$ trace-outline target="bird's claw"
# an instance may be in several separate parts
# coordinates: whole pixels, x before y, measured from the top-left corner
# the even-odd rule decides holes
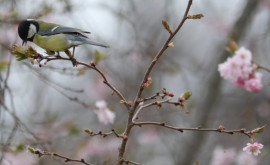
[[[78,63],[76,59],[75,58],[71,58],[71,60],[74,68],[76,66],[77,68],[78,64]]]

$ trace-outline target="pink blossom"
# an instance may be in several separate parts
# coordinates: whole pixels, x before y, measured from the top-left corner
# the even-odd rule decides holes
[[[236,51],[234,57],[235,59],[236,57],[236,62],[237,60],[239,64],[242,65],[250,65],[252,60],[252,53],[247,49],[243,47],[242,47]]]
[[[247,143],[247,146],[243,148],[243,151],[247,152],[248,154],[252,154],[256,156],[262,152],[259,150],[263,148],[263,145],[257,142],[252,142],[254,143]]]
[[[232,82],[235,86],[240,87],[244,87],[245,86],[245,82],[243,78],[239,77],[238,77],[236,81]]]
[[[214,151],[213,154],[212,159],[210,165],[230,165],[233,161],[236,155],[236,153],[235,149],[232,148],[226,149],[221,148],[223,147],[217,146]]]
[[[218,65],[218,70],[223,78],[229,81],[234,85],[238,87],[242,87],[251,92],[257,92],[261,90],[262,89],[262,85],[261,80],[262,74],[254,71],[257,67],[257,65],[253,63],[252,62],[252,56],[251,52],[243,47],[242,47],[236,51],[233,57],[229,57],[225,62]]]
[[[93,156],[98,157],[96,156],[104,157],[104,155],[108,156],[111,158],[113,158],[117,156],[117,152],[115,152],[117,149],[120,143],[120,141],[119,140],[115,138],[111,139],[104,138],[94,137],[96,138],[92,138],[78,150],[77,157],[80,158],[86,158],[90,156]]]
[[[254,78],[250,78],[250,79],[246,81],[245,85],[245,89],[248,91],[253,92],[258,92],[262,89],[262,85],[261,80],[262,74],[260,73],[256,73]]]
[[[155,129],[151,129],[147,130],[148,131],[142,133],[138,138],[138,142],[143,145],[148,144],[154,144],[159,141],[160,141],[160,139],[158,133]]]
[[[234,59],[229,57],[226,62],[225,62],[221,64],[220,63],[218,67],[218,71],[219,71],[221,76],[225,78],[224,79],[231,81],[235,81],[238,77],[241,77],[241,69],[239,65],[238,65]]]
[[[237,165],[257,165],[259,161],[258,161],[257,157],[256,157],[252,155],[250,155],[244,152],[242,152],[237,156],[236,161]]]
[[[103,101],[97,101],[96,103],[96,107],[99,108],[95,110],[95,112],[97,115],[100,123],[102,123],[106,125],[110,123],[111,125],[114,121],[115,117],[115,113],[110,110],[107,106],[106,102],[102,100]]]
[[[246,82],[245,87],[246,90],[252,92],[258,92],[262,89],[262,85],[260,81],[257,79],[251,78],[253,79],[250,79]]]
[[[36,157],[32,154],[25,152],[7,152],[9,153],[5,153],[2,161],[3,165],[36,165],[37,163],[37,159],[38,161],[37,157]]]

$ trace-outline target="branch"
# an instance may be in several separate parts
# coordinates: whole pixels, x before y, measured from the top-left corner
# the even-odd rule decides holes
[[[164,127],[169,129],[178,131],[182,133],[185,131],[192,131],[209,132],[215,132],[229,134],[233,134],[238,133],[243,134],[251,138],[253,134],[251,131],[245,131],[247,130],[243,128],[234,130],[226,130],[223,126],[219,126],[219,128],[215,129],[202,128],[198,127],[194,128],[183,128],[171,126],[165,123],[157,122],[136,122],[132,124],[140,127],[146,125],[152,125]]]
[[[114,135],[118,138],[123,138],[125,137],[119,134],[113,129],[109,132],[107,133],[103,133],[102,131],[98,131],[98,133],[94,133],[94,132],[88,129],[87,129],[83,131],[87,133],[91,136],[102,136],[104,138],[108,136],[109,135]]]
[[[128,160],[124,160],[122,161],[128,165],[133,165],[131,164],[136,165],[140,165],[142,164],[132,161]]]
[[[147,79],[149,76],[153,68],[159,59],[167,49],[169,47],[168,45],[181,28],[186,20],[188,19],[188,13],[192,4],[192,0],[189,0],[185,13],[180,23],[174,32],[170,33],[170,35],[166,42],[164,44],[162,48],[155,57],[147,70],[142,81],[138,92],[136,98],[134,102],[135,102],[134,107],[136,108],[138,104],[138,99],[140,99],[143,91],[144,89],[144,83],[146,83]]]
[[[138,117],[138,113],[139,115],[140,111],[146,108],[151,106],[156,105],[157,105],[160,109],[163,103],[167,103],[177,105],[175,104],[179,105],[181,103],[177,102],[170,102],[171,98],[168,98],[168,99],[161,101],[157,101],[144,105],[140,106],[140,107],[133,116],[132,121],[133,123]]]
[[[171,41],[181,28],[186,20],[188,19],[188,14],[193,1],[194,0],[189,0],[183,17],[181,21],[175,31],[170,33],[170,35],[166,42],[164,44],[160,51],[157,54],[148,68],[141,83],[139,87],[139,89],[134,101],[134,104],[130,110],[124,134],[127,138],[128,137],[130,133],[133,126],[134,126],[132,120],[135,112],[141,100],[141,96],[143,91],[145,87],[144,84],[146,83],[149,76],[153,68],[159,59],[167,49],[169,46],[169,44]],[[122,165],[124,162],[124,155],[128,138],[124,139],[123,138],[121,145],[119,149],[118,161],[118,165]]]
[[[270,68],[268,68],[257,63],[256,64],[258,67],[258,69],[262,69],[268,72],[270,72]]]
[[[36,60],[38,62],[40,67],[42,67],[41,62],[44,60],[46,60],[44,64],[46,64],[51,61],[57,60],[61,60],[70,61],[73,63],[75,59],[67,58],[59,56],[43,56],[42,54],[38,53],[31,47],[30,47],[26,50],[25,51],[22,47],[15,45],[13,45],[13,49],[11,51],[12,54],[16,55],[18,61],[20,61],[28,58],[29,59],[31,60],[32,64],[34,64],[34,60]],[[130,106],[120,91],[116,88],[111,85],[104,74],[101,70],[97,68],[95,63],[91,61],[90,64],[88,64],[81,62],[76,61],[75,64],[75,66],[81,65],[94,70],[99,73],[99,74],[103,79],[103,83],[107,85],[110,89],[111,88],[113,92],[117,94],[123,102],[123,103],[129,111],[130,107]]]
[[[63,156],[59,154],[45,151],[41,151],[36,149],[34,149],[30,147],[28,147],[28,150],[32,153],[38,155],[39,157],[44,156],[58,157],[59,158],[64,159],[65,162],[76,162],[86,165],[90,165],[89,163],[85,162],[85,160],[83,158],[79,160],[80,159],[74,159],[64,156]]]

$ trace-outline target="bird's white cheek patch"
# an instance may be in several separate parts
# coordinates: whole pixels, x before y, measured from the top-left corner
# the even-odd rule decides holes
[[[37,31],[36,26],[32,24],[30,24],[28,32],[27,38],[30,38],[34,36]]]

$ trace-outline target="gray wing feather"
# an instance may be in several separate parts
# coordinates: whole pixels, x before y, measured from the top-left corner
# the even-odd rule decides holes
[[[89,38],[83,34],[85,33],[89,33],[88,34],[91,32],[81,30],[79,29],[72,28],[60,26],[56,26],[55,28],[51,30],[41,31],[38,32],[39,35],[48,36],[58,34],[68,34],[80,36],[85,38]]]
[[[99,46],[103,47],[108,48],[109,46],[96,42],[90,40],[86,38],[85,38],[78,36],[70,35],[67,37],[71,42],[78,43],[73,45],[76,45],[87,44]]]

